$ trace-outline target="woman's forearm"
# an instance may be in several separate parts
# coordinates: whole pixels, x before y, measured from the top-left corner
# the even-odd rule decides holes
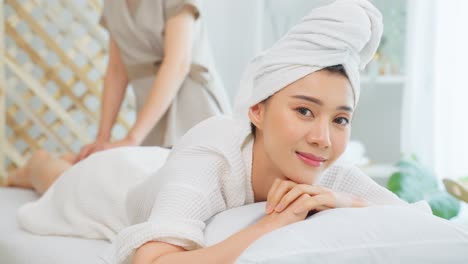
[[[155,79],[149,96],[146,100],[141,110],[139,112],[135,123],[127,136],[134,140],[137,144],[141,143],[155,125],[162,117],[168,109],[175,97],[179,89],[186,77],[188,72],[189,64],[188,62],[182,63],[162,63]]]
[[[101,112],[98,135],[97,134],[97,139],[108,141],[110,140],[112,128],[117,118],[121,105],[123,101],[128,83],[127,78],[123,76],[116,73],[108,72],[104,79],[104,86],[103,93],[101,101]]]
[[[265,218],[255,224],[246,228],[231,236],[225,240],[219,243],[209,247],[197,250],[172,253],[161,256],[151,263],[153,264],[186,263],[207,263],[205,264],[233,263],[241,254],[244,250],[256,240],[265,234],[279,228],[276,224]]]
[[[270,232],[291,224],[304,220],[309,212],[296,212],[297,209],[305,206],[310,196],[303,195],[279,213],[277,212],[272,212],[266,215],[256,223],[236,233],[225,240],[219,243],[209,247],[201,249],[189,251],[184,251],[180,247],[160,242],[150,242],[137,249],[132,264],[158,264],[181,263],[205,263],[209,264],[226,263],[232,263],[241,255],[244,250],[260,237]]]
[[[120,55],[120,51],[115,41],[111,38],[109,42],[109,59],[104,81],[103,94],[101,100],[101,114],[97,139],[105,141],[109,141],[111,136],[111,131],[119,112],[126,90],[128,83],[128,77],[122,60]]]

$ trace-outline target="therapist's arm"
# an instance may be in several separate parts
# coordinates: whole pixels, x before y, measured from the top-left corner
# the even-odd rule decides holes
[[[101,99],[101,113],[98,133],[94,142],[86,145],[81,149],[78,155],[77,160],[83,159],[95,152],[108,148],[112,130],[121,107],[129,81],[121,56],[119,48],[111,36],[109,43],[109,56],[108,63],[104,79],[103,93]]]
[[[191,62],[192,46],[194,30],[194,25],[196,18],[195,10],[191,6],[186,6],[180,13],[168,19],[166,23],[164,35],[164,53],[163,60],[153,84],[151,91],[143,107],[137,117],[136,122],[127,135],[127,139],[130,144],[139,145],[162,117],[169,107],[174,99],[189,71]]]

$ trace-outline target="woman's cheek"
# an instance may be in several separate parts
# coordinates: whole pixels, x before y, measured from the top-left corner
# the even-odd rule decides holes
[[[297,126],[296,117],[288,113],[284,113],[280,115],[279,114],[279,119],[276,123],[278,127],[277,129],[282,132],[281,134],[285,137],[286,137],[290,136],[297,132],[298,128]]]
[[[333,135],[332,140],[333,151],[336,159],[343,154],[346,149],[347,144],[349,140],[349,132],[347,131],[339,131],[339,132]]]

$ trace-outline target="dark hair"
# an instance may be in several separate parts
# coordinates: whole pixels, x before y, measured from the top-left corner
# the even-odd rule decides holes
[[[348,76],[344,67],[342,64],[338,64],[338,65],[329,66],[322,69],[320,70],[323,70],[333,74],[338,74],[344,77],[348,78]],[[256,128],[254,124],[252,123],[250,123],[251,127],[251,132],[255,137],[256,133]],[[264,102],[270,98],[271,96],[266,99],[261,102]]]
[[[251,132],[254,137],[256,136],[256,129],[255,125],[251,122],[250,124],[251,128]]]
[[[343,65],[339,64],[337,65],[329,66],[322,69],[323,70],[328,71],[330,73],[336,73],[343,76],[344,77],[348,78],[348,76],[345,69]]]

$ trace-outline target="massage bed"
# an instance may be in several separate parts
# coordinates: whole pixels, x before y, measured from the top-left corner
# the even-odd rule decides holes
[[[5,264],[24,264],[28,263],[41,264],[52,264],[67,263],[71,264],[86,263],[100,263],[100,257],[99,256],[109,243],[105,241],[80,239],[72,237],[46,236],[39,236],[31,234],[21,229],[16,222],[16,209],[27,202],[37,199],[39,197],[32,191],[13,188],[0,188],[0,208],[1,212],[0,221],[0,263]]]
[[[327,210],[330,212],[322,212],[322,216],[314,219],[318,226],[314,227],[312,222],[307,220],[269,234],[259,240],[245,251],[236,263],[294,263],[355,263],[426,263],[429,259],[431,263],[468,263],[468,223],[467,218],[468,212],[466,205],[461,215],[452,222],[432,217],[420,224],[419,217],[428,218],[422,214],[418,214],[386,223],[384,213],[394,209],[377,208],[381,213],[372,213],[374,220],[369,219],[369,223],[362,222],[360,226],[355,220],[352,232],[362,232],[361,227],[373,235],[366,237],[361,237],[357,240],[352,233],[343,236],[336,241],[323,241],[332,237],[326,233],[319,235],[329,229],[332,235],[346,233],[349,227],[333,224],[330,219],[326,219],[327,215],[348,213],[350,209]],[[0,188],[0,264],[26,264],[91,263],[108,264],[103,253],[110,249],[110,243],[105,241],[56,236],[39,236],[31,234],[21,229],[16,222],[16,209],[25,203],[39,198],[33,191],[13,188]],[[254,204],[233,209],[217,215],[208,223],[205,235],[208,245],[222,240],[243,227],[256,221],[261,217],[264,204]],[[404,228],[412,228],[417,236],[404,237],[410,232]],[[318,240],[307,235],[307,231],[317,235],[322,240]],[[289,238],[297,243],[280,244]],[[330,223],[334,229],[323,227],[324,223]],[[403,229],[396,221],[406,221]],[[322,248],[333,244],[333,250]],[[381,222],[377,225],[371,226],[374,222]],[[351,252],[349,248],[349,243],[353,245]],[[394,256],[404,256],[406,258],[399,258]],[[389,241],[375,241],[379,240],[386,239]],[[316,248],[309,250],[311,245]],[[396,232],[398,236],[392,237]],[[358,245],[362,242],[363,246]]]

